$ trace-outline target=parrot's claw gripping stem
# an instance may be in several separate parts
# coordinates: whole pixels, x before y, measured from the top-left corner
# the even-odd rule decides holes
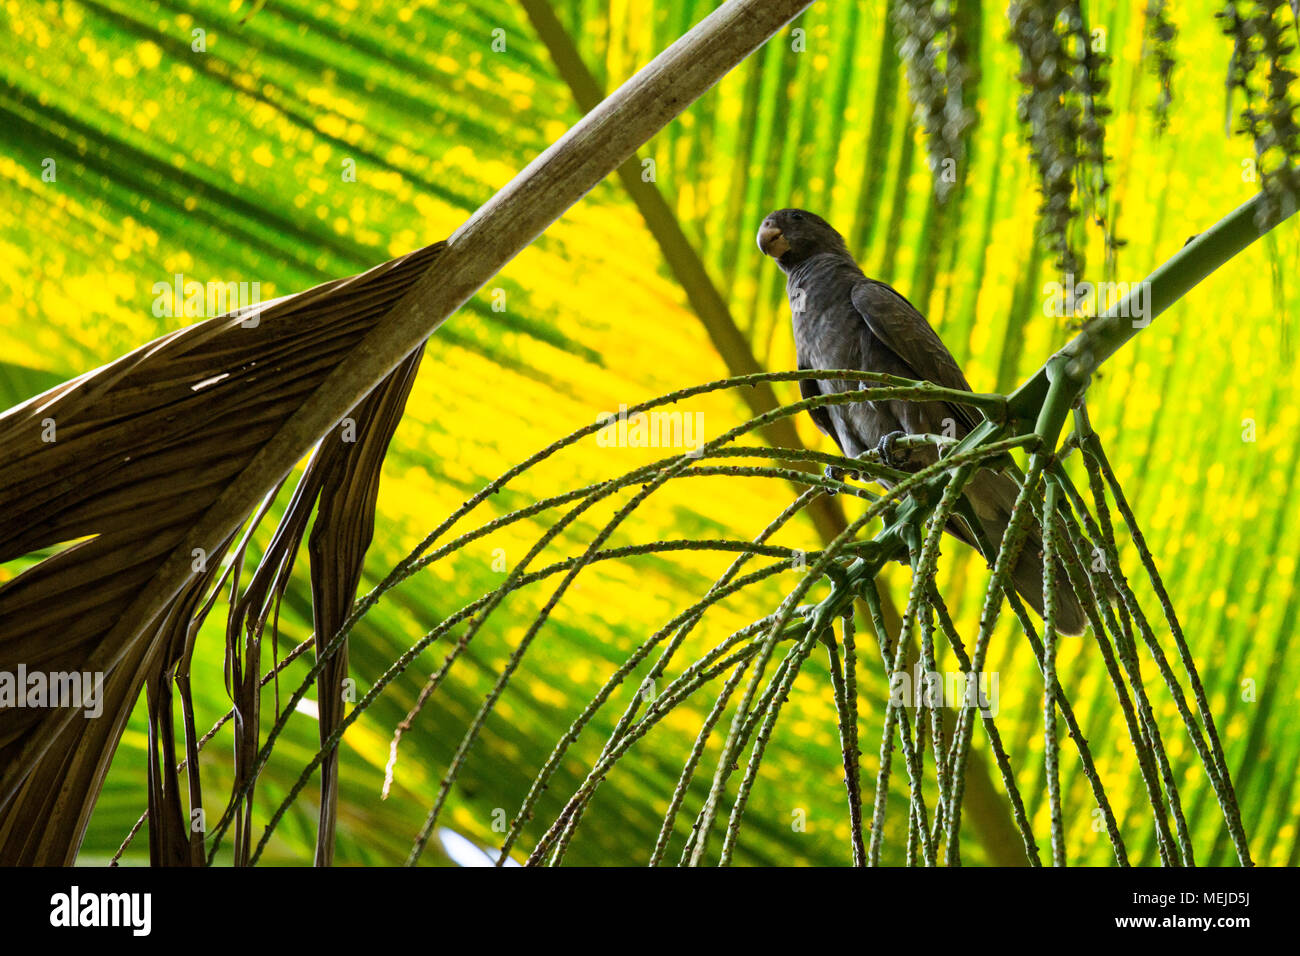
[[[831,465],[826,465],[824,469],[824,476],[828,479],[834,481],[839,481],[843,473],[841,469],[836,468]],[[829,497],[838,494],[838,489],[826,489],[826,493]]]
[[[897,430],[884,435],[880,440],[876,449],[880,457],[881,462],[890,468],[901,469],[907,465],[910,459],[910,451],[906,449],[900,451],[895,449],[895,443],[897,439],[906,435],[903,431]]]
[[[860,476],[858,472],[850,472],[832,465],[825,465],[824,472],[825,477],[833,481],[842,481],[846,479],[858,480]],[[828,489],[826,493],[830,496],[838,493],[838,489]]]

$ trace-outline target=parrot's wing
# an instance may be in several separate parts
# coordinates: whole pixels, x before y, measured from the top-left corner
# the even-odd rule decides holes
[[[947,388],[972,391],[957,363],[930,324],[911,303],[888,285],[871,279],[864,279],[854,284],[851,295],[852,302],[874,336],[913,370],[915,379],[928,381]],[[955,416],[969,428],[975,428],[981,417],[971,406],[951,405]]]
[[[809,410],[811,416],[820,431],[833,438],[843,452],[843,445],[836,432],[827,406],[819,406]],[[822,394],[818,381],[814,379],[802,379],[798,382],[802,398],[806,400]],[[800,371],[806,370],[801,366]]]

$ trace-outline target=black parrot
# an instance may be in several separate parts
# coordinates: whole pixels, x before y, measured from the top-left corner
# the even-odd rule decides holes
[[[758,247],[785,271],[799,369],[856,369],[927,381],[952,389],[971,390],[955,360],[921,313],[889,285],[864,276],[839,233],[822,218],[804,210],[783,209],[766,216],[758,232]],[[979,414],[967,405],[894,400],[818,407],[811,412],[816,425],[850,458],[879,446],[887,452],[894,433],[946,434],[960,439],[980,422]],[[1006,473],[980,468],[966,486],[964,493],[993,547],[999,547],[1019,490],[1016,478]],[[1035,521],[1013,573],[1014,588],[1041,616],[1043,575],[1041,530]],[[1086,619],[1073,592],[1058,579],[1056,592],[1057,628],[1064,634],[1083,632]],[[802,380],[799,385],[805,398],[864,387],[863,383],[840,380]],[[945,529],[974,547],[976,541],[956,518]],[[912,468],[936,461],[938,451],[928,449],[912,455]]]

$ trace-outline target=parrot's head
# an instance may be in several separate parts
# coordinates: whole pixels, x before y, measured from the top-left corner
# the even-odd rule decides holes
[[[841,235],[825,220],[813,213],[799,209],[783,209],[771,213],[764,219],[758,232],[757,240],[760,251],[776,260],[783,270],[787,271],[814,255],[830,252],[848,255],[847,245]]]

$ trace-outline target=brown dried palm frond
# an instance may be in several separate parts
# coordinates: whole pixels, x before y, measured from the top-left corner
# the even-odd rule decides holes
[[[437,259],[445,244],[438,243],[367,271],[252,310],[240,310],[172,333],[112,363],[28,401],[0,416],[0,562],[74,542],[0,587],[0,669],[51,672],[103,673],[103,717],[90,721],[71,708],[9,710],[0,730],[0,863],[71,863],[133,702],[148,680],[151,733],[150,802],[155,862],[198,861],[202,836],[183,820],[172,743],[170,681],[179,677],[185,721],[193,720],[188,701],[188,664],[197,627],[214,602],[206,600],[233,541],[185,556],[193,573],[154,613],[138,598],[154,590],[156,577],[190,529],[286,420]],[[300,480],[284,518],[242,597],[233,603],[227,627],[227,682],[236,706],[236,780],[242,784],[257,743],[260,641],[316,502],[321,504],[310,542],[316,631],[332,634],[352,603],[373,524],[379,470],[421,356],[414,352],[343,421],[347,434],[332,434],[322,442]],[[344,659],[321,674],[321,733],[336,726]],[[229,576],[236,591],[247,533],[235,548]],[[332,833],[332,800],[323,801],[322,846]],[[334,789],[333,765],[325,771],[323,786]]]

